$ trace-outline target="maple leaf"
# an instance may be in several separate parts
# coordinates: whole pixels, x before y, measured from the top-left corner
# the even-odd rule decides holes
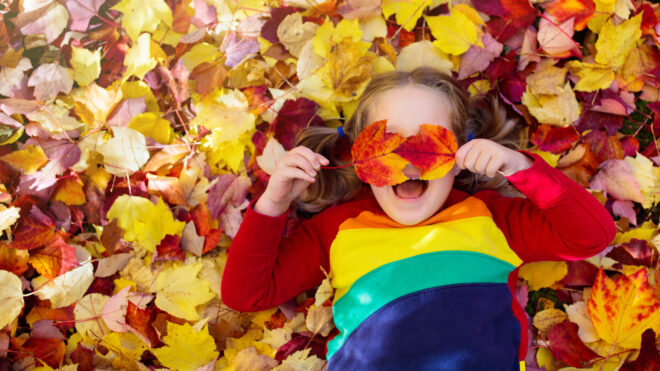
[[[383,13],[387,19],[393,14],[395,15],[396,22],[400,25],[407,31],[411,31],[414,27],[418,20],[423,14],[425,8],[431,5],[432,1],[430,0],[417,0],[409,1],[394,0],[390,1],[384,1],[382,8]]]
[[[422,168],[421,179],[428,180],[442,177],[453,168],[455,161],[455,153],[457,149],[457,145],[455,137],[450,131],[439,125],[423,124],[419,126],[419,134],[409,137],[397,148],[393,152],[408,160],[413,165]]]
[[[54,278],[59,275],[63,274],[71,269],[80,266],[76,259],[74,247],[66,243],[61,235],[57,235],[53,240],[43,247],[31,251],[29,261],[30,263],[38,273],[50,279]]]
[[[571,322],[562,322],[552,327],[548,332],[548,340],[550,343],[550,348],[555,358],[573,367],[583,367],[592,359],[600,356],[585,345],[578,336],[578,325]]]
[[[628,54],[635,45],[641,36],[641,27],[642,15],[640,14],[623,22],[615,27],[611,20],[608,20],[600,31],[598,39],[595,44],[596,50],[595,62],[603,65],[607,65],[617,69],[623,65]]]
[[[426,39],[418,42],[412,43],[402,48],[398,55],[396,64],[397,70],[407,71],[411,71],[420,66],[430,66],[446,73],[450,73],[453,66],[448,56],[436,46]]]
[[[192,321],[198,320],[199,316],[195,308],[197,306],[206,303],[216,296],[209,289],[209,282],[196,278],[204,264],[194,264],[192,265],[186,265],[169,267],[161,271],[157,277],[155,282],[157,295],[155,303],[161,309],[177,317]]]
[[[593,286],[592,295],[588,302],[588,310],[595,328],[599,336],[608,343],[627,348],[640,349],[642,333],[649,328],[657,332],[660,328],[660,299],[654,295],[653,291],[648,282],[648,271],[644,268],[628,276],[623,275],[613,279],[608,278],[601,269],[599,271]]]
[[[205,325],[201,330],[197,331],[189,324],[178,325],[174,323],[168,322],[167,327],[167,335],[162,338],[165,346],[150,350],[163,366],[182,371],[190,370],[194,370],[208,363],[218,357],[219,353],[216,350],[215,342],[208,332],[208,325]]]
[[[27,84],[34,87],[34,96],[41,101],[46,101],[56,97],[61,92],[66,94],[70,92],[73,86],[73,80],[68,69],[56,63],[49,63],[38,66],[31,74]]]
[[[69,12],[72,21],[69,27],[74,31],[79,31],[83,32],[86,31],[89,25],[89,21],[97,14],[104,1],[102,0],[84,0],[86,1],[78,0],[65,0],[65,4]]]
[[[70,61],[71,65],[73,68],[73,79],[81,86],[87,86],[98,78],[101,72],[101,53],[100,49],[93,52],[87,49],[83,48],[72,47],[72,55]]]
[[[590,184],[591,189],[598,190],[602,190],[619,200],[629,200],[637,202],[642,202],[642,196],[639,184],[632,174],[630,164],[623,160],[612,159],[601,164],[601,169],[592,180]]]
[[[69,19],[69,14],[67,10],[64,6],[53,0],[48,0],[44,1],[39,1],[25,2],[23,5],[23,11],[19,13],[13,23],[21,30],[24,35],[40,34],[44,34],[48,43],[52,42],[64,31]]]
[[[581,57],[578,47],[578,45],[572,38],[574,31],[574,18],[571,18],[561,24],[557,24],[548,18],[542,18],[539,23],[539,30],[537,36],[540,47],[551,56],[561,58],[567,57],[574,53]]]
[[[28,268],[27,263],[28,263],[29,255],[28,251],[24,250],[20,250],[13,248],[4,246],[0,246],[0,270],[4,270],[15,274],[19,276],[25,272]]]
[[[527,263],[520,268],[519,272],[519,276],[528,282],[530,290],[537,290],[543,287],[548,287],[564,278],[568,271],[566,263],[562,261],[556,262],[545,261],[543,262],[537,262]]]
[[[476,44],[478,39],[477,27],[473,21],[466,15],[463,12],[457,11],[455,6],[448,16],[444,15],[436,16],[424,16],[433,35],[437,39],[432,43],[444,52],[456,55],[460,55],[466,52],[471,46]]]
[[[15,67],[9,67],[5,66],[0,69],[0,94],[11,97],[13,96],[12,89],[19,88],[27,70],[31,69],[32,65],[29,59],[24,57],[21,57]]]
[[[585,91],[589,92],[601,89],[607,89],[611,84],[614,79],[614,71],[608,66],[601,66],[601,65],[585,63],[577,61],[570,61],[567,65],[570,72],[575,74],[580,77],[580,81],[575,85],[574,90]]]
[[[112,8],[118,10],[123,13],[122,24],[130,38],[135,41],[143,31],[150,32],[154,32],[160,22],[164,22],[167,26],[172,27],[172,11],[163,0],[154,0],[146,3],[138,0],[122,0]]]
[[[351,152],[357,176],[362,180],[375,186],[380,187],[385,185],[401,183],[407,179],[402,170],[408,162],[397,154],[391,153],[406,139],[399,135],[386,132],[386,120],[382,120],[371,124],[364,129],[356,139],[352,147]]]

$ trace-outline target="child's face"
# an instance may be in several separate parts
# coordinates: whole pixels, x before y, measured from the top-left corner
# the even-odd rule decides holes
[[[387,132],[397,132],[404,137],[418,134],[420,124],[431,124],[440,125],[453,132],[451,125],[452,116],[450,103],[443,93],[428,87],[416,84],[411,84],[385,91],[377,96],[374,103],[370,108],[368,118],[370,122],[387,119]],[[405,225],[413,225],[425,220],[436,213],[443,205],[452,187],[454,178],[461,169],[455,167],[443,177],[429,181],[415,180],[410,180],[399,185],[378,187],[371,185],[373,193],[381,207],[392,220]],[[418,177],[422,170],[409,163],[402,171],[410,178]]]

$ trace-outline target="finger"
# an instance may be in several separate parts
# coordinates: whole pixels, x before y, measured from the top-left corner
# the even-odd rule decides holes
[[[492,177],[496,176],[502,165],[501,161],[493,160],[491,160],[488,165],[485,171],[487,176]]]
[[[467,153],[465,157],[464,164],[465,168],[472,172],[475,172],[475,165],[482,151],[478,148],[473,148]]]
[[[284,163],[288,166],[292,167],[296,167],[301,169],[305,171],[308,175],[313,177],[316,176],[317,171],[316,170],[307,158],[302,155],[298,153],[293,153],[292,155],[287,157]]]
[[[321,164],[325,166],[327,166],[330,162],[327,158],[319,154],[317,154],[317,157]]]
[[[481,153],[479,157],[475,163],[475,172],[481,174],[485,174],[489,163],[493,160],[493,155],[485,151],[481,151]]]
[[[471,141],[463,145],[456,151],[455,156],[456,166],[460,168],[461,169],[465,169],[465,160],[466,156],[470,151],[474,145],[475,141]]]
[[[315,178],[307,174],[306,172],[299,168],[295,167],[289,167],[284,170],[283,175],[289,179],[299,179],[308,182],[313,183],[315,180]]]
[[[295,151],[301,155],[309,161],[315,169],[317,169],[321,166],[320,162],[318,158],[318,154],[313,151],[310,149],[304,146],[299,146],[295,148],[291,151]]]

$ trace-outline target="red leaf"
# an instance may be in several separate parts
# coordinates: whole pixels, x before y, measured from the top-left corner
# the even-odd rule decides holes
[[[79,343],[76,348],[71,354],[70,357],[72,361],[78,365],[77,371],[92,371],[95,369],[93,359],[95,352],[92,350],[86,348]]]
[[[42,361],[50,366],[55,368],[59,367],[63,359],[65,351],[65,345],[63,340],[52,338],[39,338],[31,337],[21,344],[19,342],[19,338],[12,338],[11,340],[14,347],[19,350],[17,358],[23,358],[29,354],[35,358]]]
[[[184,261],[185,257],[185,253],[180,247],[180,237],[177,235],[166,235],[156,247],[156,253],[154,256],[154,260],[175,260]]]
[[[647,241],[633,238],[628,242],[613,248],[606,256],[614,259],[623,264],[632,265],[639,265],[649,267],[651,267],[653,263],[654,253],[655,249],[648,244]]]
[[[277,116],[270,126],[274,133],[274,137],[281,143],[287,151],[293,148],[297,134],[303,129],[309,126],[321,126],[323,121],[316,113],[319,107],[317,103],[306,98],[300,98],[293,100],[286,100],[279,111]]]
[[[277,29],[284,18],[288,15],[293,13],[298,12],[298,9],[293,7],[275,7],[271,9],[271,14],[270,18],[263,26],[261,30],[260,36],[265,39],[274,44],[279,43],[279,39],[277,35]]]
[[[378,187],[400,183],[408,179],[401,170],[405,167],[407,161],[399,156],[391,153],[402,143],[406,141],[400,134],[386,133],[386,120],[382,120],[371,124],[364,129],[355,140],[351,152],[356,173],[359,178],[365,182]]]
[[[584,143],[589,145],[593,153],[596,154],[601,162],[613,159],[624,159],[625,153],[622,145],[618,138],[614,135],[608,136],[603,132],[599,130],[592,130],[584,136],[583,141]]]
[[[65,242],[61,236],[56,235],[54,239],[44,247],[32,250],[30,254],[29,262],[35,269],[39,273],[49,279],[52,279],[79,265],[75,255],[75,248]]]
[[[14,235],[14,239],[11,245],[11,247],[19,249],[34,249],[42,246],[48,243],[53,239],[54,235],[55,222],[47,216],[35,205],[33,205],[30,214],[27,218],[21,218],[19,221],[19,225]]]
[[[427,180],[442,177],[452,168],[455,162],[455,153],[457,149],[457,143],[453,133],[440,125],[422,124],[417,135],[411,136],[395,150],[393,152],[398,154],[407,160],[413,165],[422,169],[421,179]]]
[[[576,31],[580,31],[584,29],[589,21],[594,16],[595,6],[593,0],[555,0],[546,7],[546,13],[552,15],[557,23],[561,24],[570,18],[574,17],[574,28]]]
[[[559,360],[573,367],[585,367],[587,362],[600,356],[586,346],[581,340],[578,335],[578,325],[572,322],[562,322],[552,327],[548,332],[548,339],[550,343],[550,348],[554,357]]]
[[[157,333],[151,325],[155,317],[154,312],[154,306],[148,306],[147,309],[141,309],[136,306],[129,300],[126,312],[126,322],[129,328],[140,334],[144,341],[148,341],[151,347],[155,347],[160,341]]]
[[[660,353],[656,347],[655,342],[655,332],[649,327],[642,335],[642,339],[640,352],[635,361],[624,364],[620,369],[620,371],[656,371],[660,370]]]
[[[538,128],[531,136],[530,141],[538,147],[542,151],[548,151],[556,154],[561,153],[571,148],[573,145],[580,137],[579,133],[572,127],[558,127],[550,125],[542,124]]]
[[[586,261],[582,260],[580,261],[566,261],[568,271],[565,277],[559,282],[564,285],[579,286],[592,286],[598,271],[597,267]]]

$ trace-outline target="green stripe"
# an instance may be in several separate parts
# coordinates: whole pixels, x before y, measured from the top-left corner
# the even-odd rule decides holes
[[[364,275],[354,282],[347,293],[337,300],[333,307],[333,319],[340,333],[328,342],[327,360],[331,358],[334,353],[341,347],[351,333],[368,317],[389,302],[407,294],[433,287],[455,284],[468,283],[507,283],[509,273],[515,269],[514,265],[485,254],[465,251],[442,251],[418,255],[386,264],[375,269]]]

